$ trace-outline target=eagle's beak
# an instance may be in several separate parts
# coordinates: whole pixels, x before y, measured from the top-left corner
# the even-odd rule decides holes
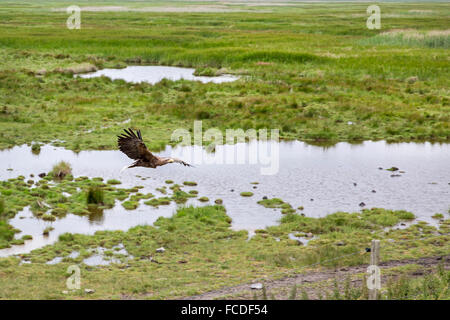
[[[175,161],[173,159],[168,159],[170,160],[167,162],[172,163]]]

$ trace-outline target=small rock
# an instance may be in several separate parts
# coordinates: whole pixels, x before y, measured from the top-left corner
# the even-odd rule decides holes
[[[159,247],[161,248],[157,248],[156,251],[157,253],[161,253],[165,252],[165,248],[163,247]]]
[[[302,214],[300,215],[304,217],[306,215],[304,213],[300,213]]]
[[[252,284],[250,287],[251,289],[256,290],[261,290],[263,287],[262,283],[254,283],[256,284]]]
[[[264,197],[261,199],[265,200],[269,198],[267,196],[262,196]]]
[[[376,193],[376,190],[373,190],[370,192],[375,193]]]
[[[46,175],[46,173],[40,173],[38,176],[41,178],[45,177]]]
[[[406,224],[404,223],[399,224],[402,226],[406,226]]]
[[[253,186],[253,189],[257,189],[257,186]]]
[[[390,177],[401,177],[401,175],[399,174],[394,174],[390,175]]]
[[[232,192],[234,192],[234,189],[229,190]]]
[[[88,294],[91,294],[95,292],[95,290],[91,289],[85,289],[84,292]]]
[[[315,200],[311,198],[310,201],[314,201]]]
[[[357,186],[357,183],[353,183],[354,186]]]
[[[345,246],[345,242],[341,241],[340,241],[335,244],[338,246]]]
[[[308,233],[307,232],[306,237],[310,238],[314,236],[313,235],[312,233]]]
[[[363,207],[367,205],[363,202],[362,202],[358,205],[361,207]]]
[[[383,170],[383,168],[382,167],[378,167],[379,170]]]

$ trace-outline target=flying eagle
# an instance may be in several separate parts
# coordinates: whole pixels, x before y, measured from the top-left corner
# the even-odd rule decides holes
[[[135,134],[132,129],[129,128],[128,130],[124,129],[125,133],[118,136],[118,145],[120,150],[124,153],[130,158],[136,161],[132,165],[124,167],[121,172],[127,168],[140,167],[155,168],[170,163],[179,163],[185,166],[193,166],[179,159],[167,157],[159,157],[152,154],[147,148],[142,139],[140,130],[137,130]]]

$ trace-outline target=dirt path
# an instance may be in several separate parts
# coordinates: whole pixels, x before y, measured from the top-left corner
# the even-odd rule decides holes
[[[334,270],[330,270],[315,272],[307,272],[302,274],[298,274],[278,280],[267,280],[263,282],[269,298],[282,299],[287,299],[294,285],[301,286],[308,295],[308,299],[318,299],[317,291],[325,289],[333,290],[334,278],[342,282],[349,277],[357,274],[366,273],[368,265],[361,265],[359,266],[341,268]],[[256,295],[259,299],[262,294],[262,290],[252,290],[250,283],[228,287],[198,295],[184,298],[188,300],[236,299],[252,299]],[[384,269],[413,264],[421,265],[422,269],[412,272],[411,276],[422,276],[428,273],[440,263],[444,264],[445,269],[450,269],[450,255],[445,256],[421,258],[419,259],[409,259],[405,260],[384,262],[379,265],[382,270]],[[352,286],[361,285],[362,279],[354,279],[350,281]],[[382,277],[381,276],[382,283],[386,283],[389,277],[383,277],[383,271],[381,271]]]

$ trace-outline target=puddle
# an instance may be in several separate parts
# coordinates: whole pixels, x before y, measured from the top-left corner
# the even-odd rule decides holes
[[[103,255],[97,254],[95,254],[90,257],[83,260],[83,263],[89,266],[103,266],[108,265],[112,263],[120,263],[120,260],[118,259],[111,258],[110,260],[106,260]]]
[[[82,263],[88,266],[102,266],[109,265],[112,263],[122,263],[134,258],[133,256],[129,254],[122,243],[109,249],[102,247],[98,247],[94,249],[89,249],[88,251],[93,253],[90,257],[83,259]],[[51,260],[46,262],[47,265],[53,265],[58,264],[63,261],[64,257],[58,256]],[[66,257],[74,259],[76,258],[81,254],[77,251],[73,251]],[[33,262],[26,260],[22,260],[20,264],[29,264]],[[112,252],[112,255],[106,255],[105,252],[108,251]]]
[[[146,82],[153,84],[160,82],[163,78],[174,81],[184,79],[184,80],[201,81],[202,83],[206,83],[210,82],[217,83],[231,82],[236,80],[239,78],[231,75],[211,76],[213,77],[201,76],[194,76],[195,69],[191,68],[172,67],[164,66],[130,66],[122,69],[104,69],[91,73],[77,75],[78,77],[87,78],[91,78],[105,76],[113,80],[120,79],[125,81],[135,83]]]
[[[87,258],[83,260],[83,263],[89,266],[102,266],[109,265],[112,263],[121,263],[128,260],[133,258],[133,256],[128,254],[122,243],[118,245],[111,248],[111,250],[101,247],[99,247],[91,251],[96,252],[96,253]],[[105,251],[112,251],[114,255],[110,256],[105,256]]]
[[[222,199],[228,215],[233,219],[232,228],[236,230],[247,229],[251,235],[254,230],[277,224],[282,215],[280,211],[264,207],[255,203],[265,195],[269,198],[278,197],[291,204],[293,208],[304,206],[303,212],[306,216],[319,217],[338,211],[354,212],[373,207],[411,211],[421,220],[436,224],[431,216],[437,213],[447,214],[450,204],[450,144],[414,143],[387,144],[383,141],[373,142],[369,141],[356,145],[342,143],[326,148],[295,141],[279,143],[280,160],[278,173],[274,175],[260,175],[260,164],[208,164],[194,163],[194,168],[171,164],[155,169],[135,168],[119,173],[122,167],[133,162],[119,151],[83,151],[76,153],[63,148],[46,145],[41,147],[40,155],[34,155],[28,146],[17,146],[11,149],[0,151],[0,181],[21,175],[28,176],[50,171],[53,165],[63,159],[72,165],[74,176],[102,177],[106,180],[117,179],[123,183],[117,186],[124,189],[142,184],[141,192],[162,196],[156,189],[165,185],[166,179],[181,184],[185,181],[196,181],[198,186],[182,188],[186,191],[194,189],[199,191],[199,196],[209,197],[209,202],[203,203],[194,198],[188,200],[187,205],[192,204],[197,206],[213,204],[215,199]],[[154,223],[159,216],[170,217],[178,207],[175,203],[157,208],[142,204],[135,210],[125,210],[118,201],[114,208],[86,217],[69,214],[64,218],[49,222],[34,218],[27,207],[9,222],[22,231],[17,237],[27,234],[34,236],[23,245],[0,250],[0,257],[17,253],[25,253],[56,241],[59,235],[66,232],[92,234],[99,230],[127,230],[134,226]],[[206,151],[198,147],[168,147],[159,155],[183,154],[194,149],[208,155]],[[249,152],[256,141],[244,144],[216,146],[216,152],[238,147],[241,152]],[[48,225],[55,229],[46,237],[41,234]],[[240,192],[250,191],[255,194],[250,197],[241,197]],[[403,170],[400,177],[391,178],[392,174]],[[384,170],[395,166],[400,170],[395,172]],[[257,185],[250,184],[257,181]]]
[[[47,262],[46,263],[46,264],[51,265],[57,264],[61,262],[64,259],[61,257],[55,257],[55,258]]]
[[[74,259],[78,257],[80,253],[78,251],[75,251],[71,252],[68,256],[68,258],[70,258]]]

